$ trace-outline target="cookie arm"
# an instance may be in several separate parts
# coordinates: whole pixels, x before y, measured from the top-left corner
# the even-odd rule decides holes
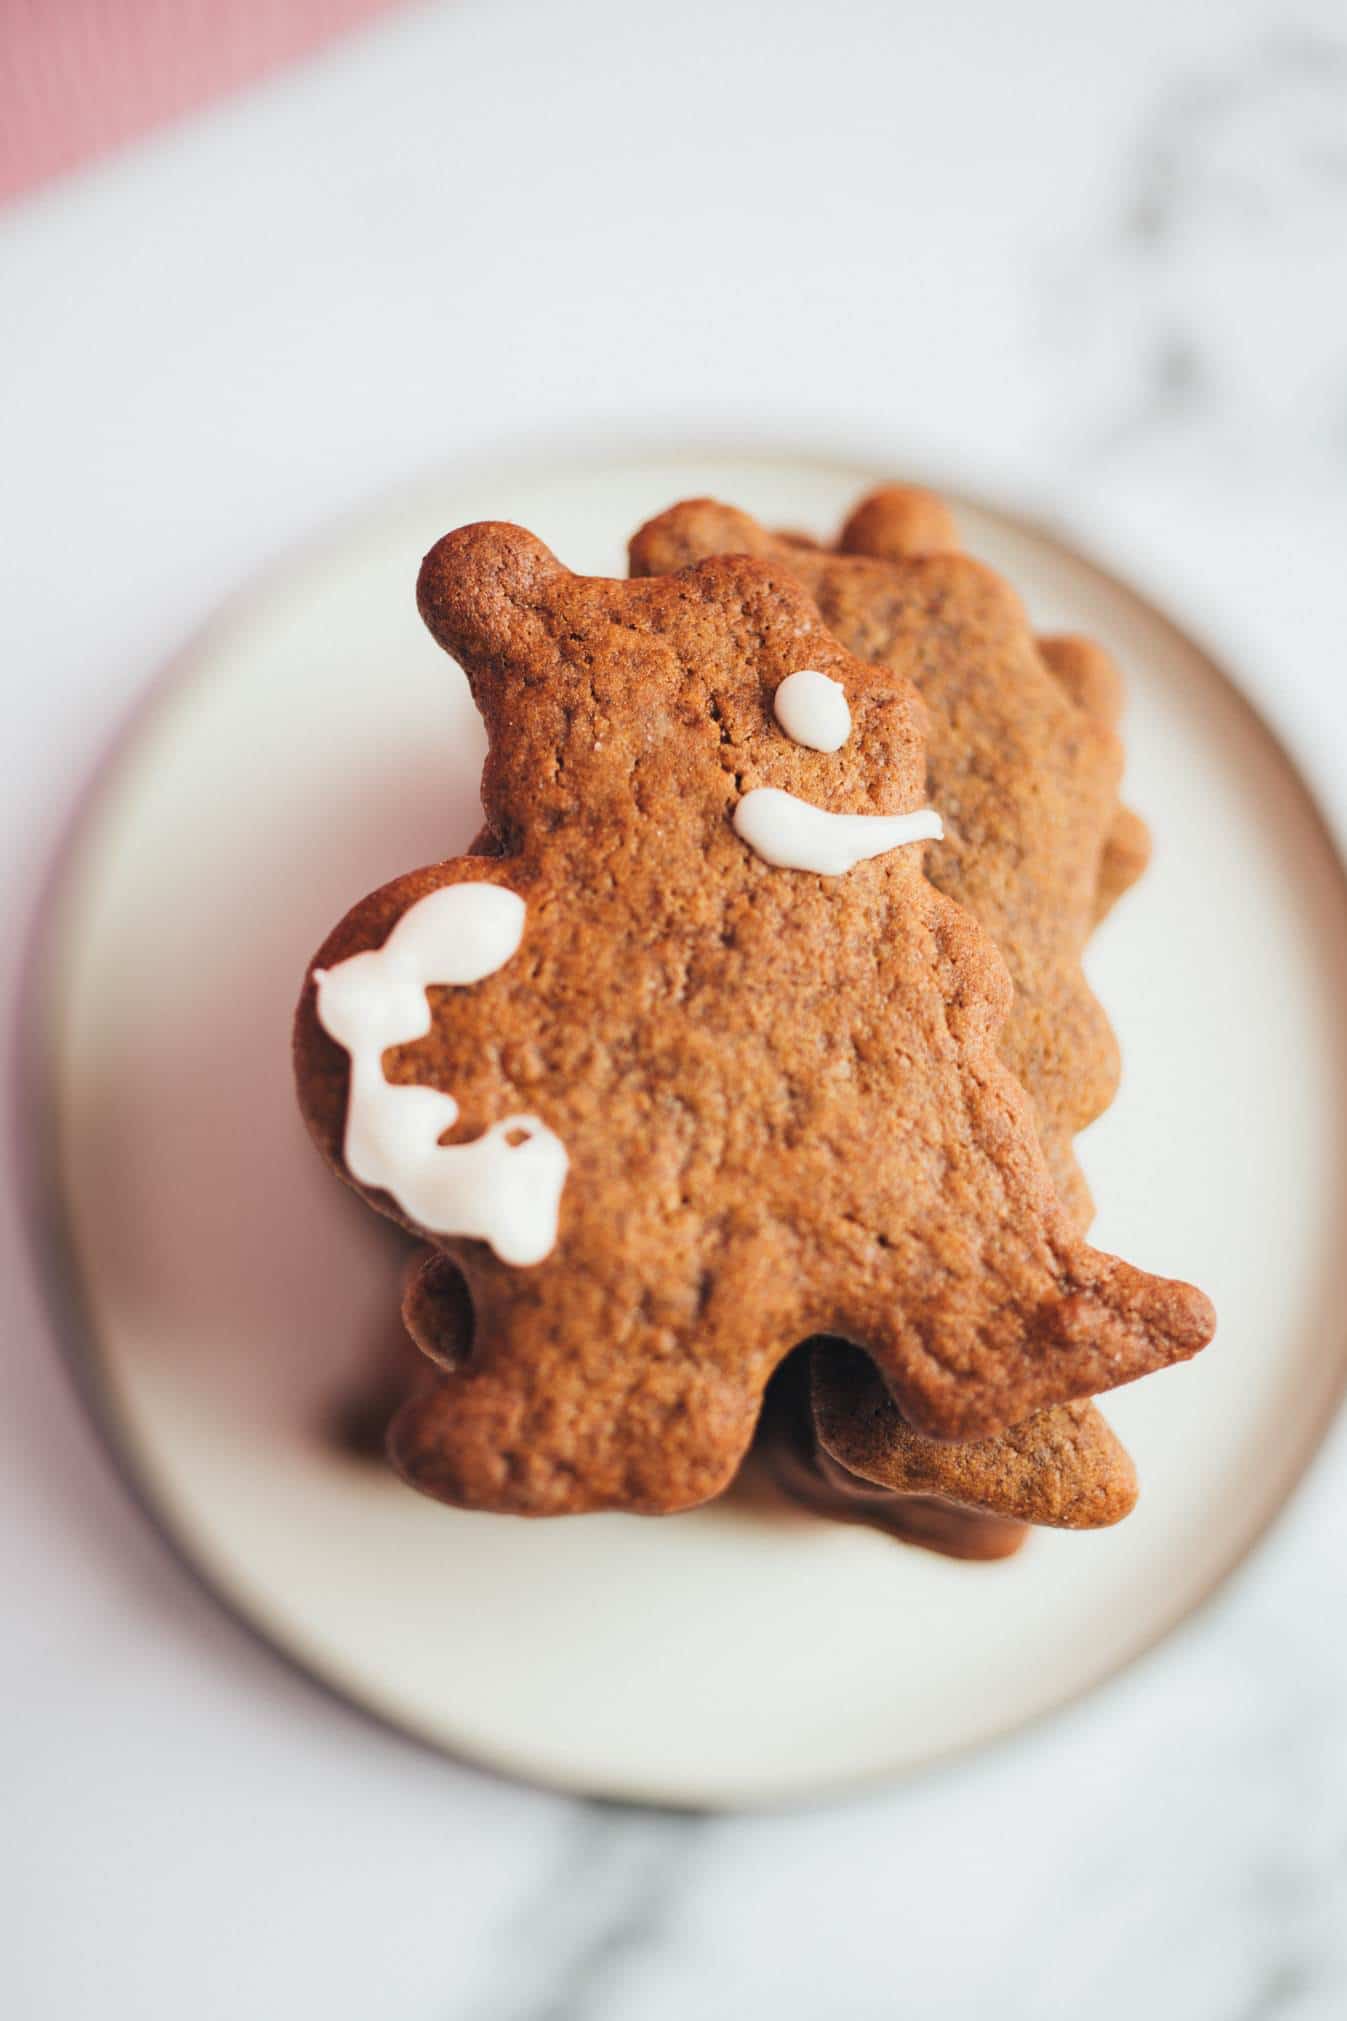
[[[1145,822],[1129,808],[1119,807],[1102,853],[1094,919],[1096,925],[1105,918],[1119,898],[1141,877],[1149,862],[1151,854],[1151,838]]]
[[[1116,663],[1101,645],[1082,635],[1066,634],[1041,637],[1038,643],[1043,662],[1070,699],[1094,719],[1112,730],[1117,728],[1122,713],[1124,684]],[[1152,846],[1146,824],[1130,809],[1119,806],[1107,838],[1100,865],[1094,924],[1103,920],[1119,897],[1141,877],[1149,861]]]

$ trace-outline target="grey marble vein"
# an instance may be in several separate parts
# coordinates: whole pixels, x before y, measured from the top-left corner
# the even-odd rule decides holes
[[[1079,390],[1063,414],[1069,452],[1079,464],[1096,468],[1162,444],[1167,458],[1222,461],[1232,454],[1274,468],[1303,453],[1341,465],[1347,443],[1347,333],[1333,307],[1347,283],[1347,19],[1341,31],[1276,21],[1261,31],[1213,44],[1203,61],[1160,77],[1136,122],[1133,141],[1118,166],[1114,202],[1070,245],[1058,247],[1044,276],[1044,326],[1094,360],[1089,375],[1073,374],[1077,385],[1097,388],[1082,407]]]
[[[540,1884],[508,1917],[493,1947],[494,1980],[474,2010],[474,2021],[594,2021],[624,2012],[624,1986],[636,1966],[658,1955],[708,1819],[698,1815],[588,1802],[575,1804],[554,1861]]]

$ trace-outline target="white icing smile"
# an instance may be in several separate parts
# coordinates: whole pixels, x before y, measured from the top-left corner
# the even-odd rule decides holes
[[[413,904],[399,919],[382,948],[358,954],[316,975],[318,1021],[352,1059],[343,1157],[354,1179],[389,1193],[409,1219],[430,1232],[481,1238],[509,1265],[540,1263],[554,1245],[568,1156],[560,1140],[534,1115],[511,1115],[471,1142],[443,1146],[437,1140],[457,1119],[459,1108],[452,1095],[424,1086],[391,1084],[384,1076],[381,1057],[387,1048],[424,1037],[431,1029],[430,984],[470,985],[497,971],[513,956],[522,936],[527,908],[518,894],[483,882],[442,887]]]
[[[781,727],[794,742],[820,752],[831,753],[841,748],[851,734],[852,718],[843,685],[816,669],[800,669],[787,676],[777,687],[774,697],[774,711]]]
[[[943,837],[941,817],[931,808],[894,816],[833,813],[777,788],[756,788],[744,795],[736,805],[732,822],[737,833],[764,860],[773,866],[834,876],[843,874],[859,864],[907,843]]]

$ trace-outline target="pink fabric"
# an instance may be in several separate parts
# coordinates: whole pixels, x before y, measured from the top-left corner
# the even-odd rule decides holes
[[[0,199],[13,195],[302,55],[341,30],[392,5],[394,0],[0,0]]]

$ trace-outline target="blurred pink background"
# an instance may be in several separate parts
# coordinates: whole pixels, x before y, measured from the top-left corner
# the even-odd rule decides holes
[[[0,0],[0,105],[0,200],[8,198],[303,54],[354,23],[387,10],[394,0]]]

